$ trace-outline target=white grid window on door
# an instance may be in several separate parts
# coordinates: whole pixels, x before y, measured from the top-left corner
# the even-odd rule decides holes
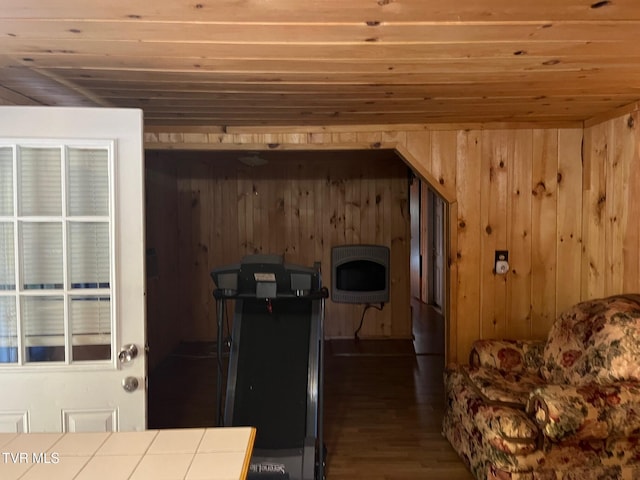
[[[111,143],[98,145],[0,145],[0,364],[28,365],[85,363],[112,359],[113,317],[112,311],[113,285],[111,195],[112,149]]]

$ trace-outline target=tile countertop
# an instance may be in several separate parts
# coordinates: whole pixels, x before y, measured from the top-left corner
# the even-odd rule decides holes
[[[69,433],[36,433],[24,434],[0,433],[0,479],[5,480],[237,480],[246,478],[256,429],[249,427],[205,428],[162,430],[151,430],[139,432]]]

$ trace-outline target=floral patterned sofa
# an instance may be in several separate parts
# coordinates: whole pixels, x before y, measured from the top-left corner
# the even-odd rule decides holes
[[[443,433],[468,466],[477,479],[603,480],[607,479],[640,480],[640,294],[617,296],[582,302],[561,314],[550,330],[547,341],[478,340],[473,346],[469,365],[451,365],[444,371],[447,402],[443,425]]]

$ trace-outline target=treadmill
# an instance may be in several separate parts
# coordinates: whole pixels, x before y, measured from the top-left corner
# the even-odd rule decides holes
[[[311,268],[286,263],[281,255],[246,255],[239,264],[216,268],[210,273],[215,285],[214,296],[217,302],[218,350],[218,387],[217,392],[218,426],[252,426],[257,428],[248,479],[324,480],[325,450],[323,440],[322,394],[323,390],[323,340],[324,302],[328,295],[327,289],[322,287],[319,262]],[[230,342],[225,342],[223,334],[227,300],[236,301]],[[222,347],[230,344],[225,402],[222,402]]]

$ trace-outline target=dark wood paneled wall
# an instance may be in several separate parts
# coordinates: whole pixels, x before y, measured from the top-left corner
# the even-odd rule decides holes
[[[177,183],[177,164],[169,158],[163,158],[155,152],[146,152],[145,188],[146,214],[147,278],[147,342],[150,347],[148,357],[150,371],[177,346],[181,337],[180,323],[182,318],[176,293],[178,274],[178,263],[172,260],[175,256],[178,237]]]
[[[321,261],[324,285],[330,286],[330,255],[332,246],[346,244],[381,244],[391,248],[391,299],[382,311],[368,309],[360,336],[365,337],[409,338],[411,334],[409,295],[409,250],[408,167],[392,152],[265,152],[259,155],[269,161],[264,166],[248,166],[238,161],[238,157],[254,155],[246,152],[219,152],[157,151],[147,153],[147,168],[153,178],[170,165],[174,172],[175,194],[164,197],[166,209],[177,209],[177,225],[166,222],[167,237],[176,239],[175,250],[157,261],[170,264],[178,271],[175,280],[163,279],[174,287],[173,296],[158,299],[159,303],[172,303],[177,314],[172,322],[179,324],[181,340],[211,340],[215,338],[215,304],[212,295],[213,285],[209,273],[213,267],[239,262],[244,255],[252,253],[281,253],[287,262],[311,266],[316,261]],[[362,314],[363,305],[337,304],[328,299],[326,306],[326,336],[331,337],[348,337],[353,335]],[[165,207],[147,211],[148,217],[156,217],[156,224],[164,224]],[[149,233],[149,245],[155,244],[164,233],[158,230]],[[157,198],[158,193],[148,192],[149,197]],[[150,314],[149,323],[155,323]]]

